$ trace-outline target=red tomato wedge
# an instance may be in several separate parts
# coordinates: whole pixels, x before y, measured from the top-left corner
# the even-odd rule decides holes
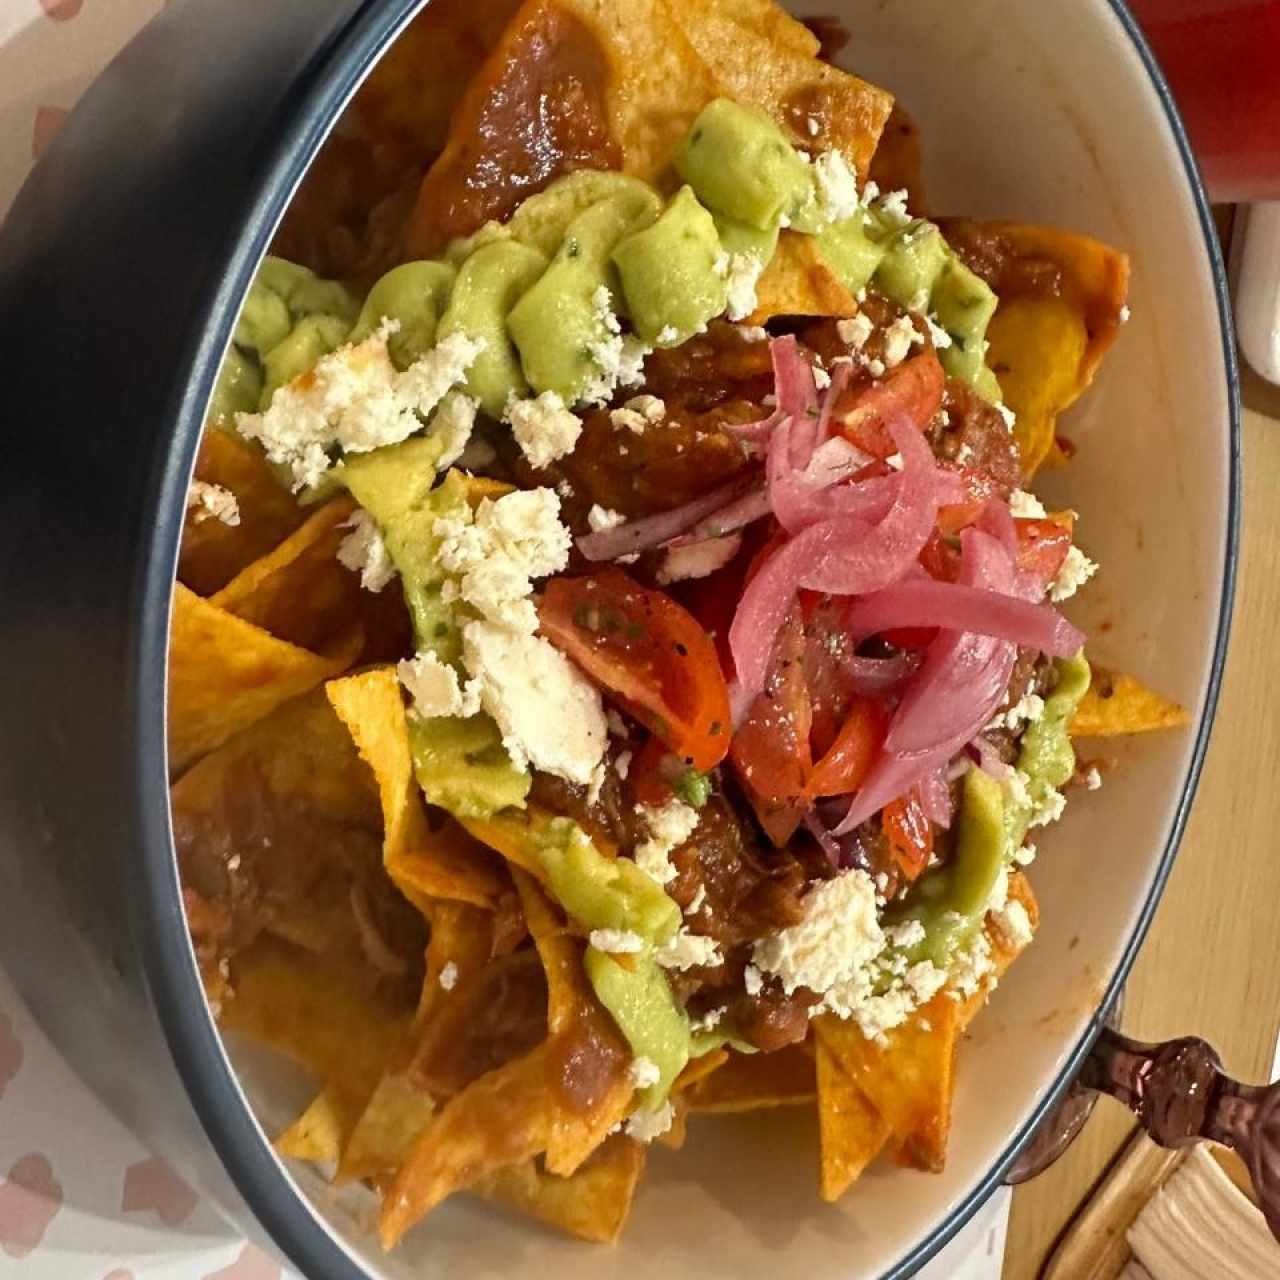
[[[874,699],[858,698],[852,704],[832,746],[813,767],[808,780],[808,794],[814,798],[846,794],[856,790],[869,770],[883,742],[888,726],[888,714],[883,705]]]
[[[1016,519],[1017,549],[1016,557],[1018,569],[1042,584],[1048,584],[1057,576],[1072,544],[1072,522],[1050,517],[1039,519]]]
[[[764,689],[733,736],[731,759],[761,825],[775,845],[783,847],[798,827],[810,802],[805,791],[811,762],[809,743],[812,712],[803,663],[805,636],[799,609],[793,609],[779,634],[773,669]]]
[[[705,771],[715,767],[727,753],[731,732],[727,688],[713,642],[693,616],[664,593],[642,587],[619,569],[611,568],[583,577],[553,579],[546,585],[538,610],[542,633],[672,750],[695,768]]]
[[[882,459],[895,453],[896,449],[886,424],[890,418],[903,415],[922,429],[931,421],[941,407],[945,383],[945,375],[936,355],[930,350],[907,359],[886,374],[883,380],[841,397],[834,410],[831,426],[864,451]]]
[[[933,851],[934,838],[932,826],[924,813],[917,788],[913,788],[907,795],[891,802],[882,812],[883,827],[894,859],[908,880],[914,880],[927,866]]]

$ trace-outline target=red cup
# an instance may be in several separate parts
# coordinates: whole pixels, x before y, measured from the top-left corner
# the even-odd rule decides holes
[[[1212,199],[1220,202],[1280,200],[1280,0],[1130,0],[1130,7],[1145,32],[1170,83]]]

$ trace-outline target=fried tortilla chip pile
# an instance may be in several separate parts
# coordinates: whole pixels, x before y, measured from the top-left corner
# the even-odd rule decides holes
[[[540,802],[484,820],[460,820],[426,803],[416,781],[405,696],[392,663],[412,653],[408,613],[398,583],[372,593],[337,555],[357,508],[347,494],[301,507],[255,447],[220,425],[208,429],[195,477],[236,497],[238,522],[188,519],[174,600],[169,679],[171,799],[188,917],[207,991],[224,1027],[253,1036],[292,1060],[315,1080],[316,1098],[276,1142],[281,1154],[331,1165],[335,1183],[365,1182],[383,1196],[379,1232],[388,1248],[442,1199],[465,1190],[588,1241],[613,1242],[622,1230],[645,1163],[646,1146],[621,1129],[638,1093],[629,1044],[587,979],[585,930],[557,902],[533,836],[556,816]],[[321,273],[362,286],[401,259],[433,254],[576,168],[619,169],[673,191],[672,151],[706,103],[724,96],[767,113],[797,144],[841,151],[858,178],[905,186],[920,204],[918,134],[887,94],[820,59],[818,38],[767,0],[435,0],[413,22],[358,95],[348,123],[311,171],[286,219],[277,249]],[[990,987],[962,1000],[947,989],[878,1041],[830,1013],[814,1018],[804,1039],[771,1053],[723,1044],[693,1057],[674,1080],[669,1146],[689,1140],[688,1117],[780,1106],[816,1106],[820,1122],[819,1193],[834,1202],[883,1151],[905,1166],[938,1171],[945,1157],[958,1044]],[[1060,454],[1057,416],[1082,393],[1119,324],[1129,269],[1123,256],[1082,237],[1036,228],[952,220],[941,223],[958,255],[999,294],[987,357],[1014,412],[1025,477]],[[806,237],[786,231],[759,285],[755,324],[777,316],[852,317],[860,307]],[[1098,670],[1071,731],[1101,737],[1182,724],[1186,712],[1124,675]],[[985,930],[998,976],[1018,953],[988,918]],[[1025,874],[1013,873],[1009,892],[1035,926],[1037,907]]]

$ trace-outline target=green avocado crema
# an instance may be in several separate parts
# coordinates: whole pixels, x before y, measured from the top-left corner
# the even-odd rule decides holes
[[[274,391],[343,343],[368,338],[387,318],[398,323],[387,345],[395,366],[404,370],[445,336],[459,332],[485,341],[463,388],[490,417],[500,418],[510,399],[554,392],[568,405],[593,400],[618,377],[622,356],[617,315],[628,317],[636,338],[647,347],[680,345],[727,309],[730,274],[739,259],[754,258],[762,270],[773,258],[781,227],[813,235],[826,263],[853,294],[872,286],[907,308],[932,311],[951,342],[938,352],[946,370],[998,401],[999,385],[985,364],[986,328],[998,300],[987,285],[956,258],[935,225],[860,204],[843,218],[856,191],[834,199],[828,189],[833,166],[810,161],[765,114],[719,98],[705,107],[676,151],[673,164],[685,184],[666,203],[649,184],[621,173],[585,170],[566,175],[521,204],[506,224],[491,223],[445,249],[442,260],[406,262],[381,277],[361,305],[345,286],[278,258],[265,258],[244,307],[210,407],[214,421],[266,407]]]
[[[927,960],[944,969],[980,927],[998,877],[1022,842],[1035,809],[1074,774],[1075,756],[1068,730],[1072,716],[1090,684],[1090,667],[1082,654],[1056,662],[1059,680],[1040,717],[1024,732],[1016,768],[1023,777],[1026,796],[977,767],[966,772],[955,828],[951,857],[941,866],[925,873],[915,882],[906,898],[887,914],[886,924],[920,921],[926,937],[908,952],[909,963]]]
[[[463,514],[467,508],[465,481],[451,470],[442,483],[433,488],[443,444],[439,436],[423,436],[371,452],[347,457],[341,468],[342,479],[353,496],[378,524],[389,554],[398,571],[413,624],[417,651],[430,653],[456,667],[461,654],[464,617],[457,602],[444,599],[443,589],[448,576],[439,561],[440,540],[433,528],[440,517]],[[523,807],[532,782],[529,774],[511,764],[496,723],[484,712],[467,717],[409,718],[410,746],[417,780],[427,800],[460,817],[487,819],[503,808]]]

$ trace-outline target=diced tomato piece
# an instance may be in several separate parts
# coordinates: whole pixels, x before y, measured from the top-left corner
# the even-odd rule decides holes
[[[651,734],[634,754],[627,772],[626,787],[627,793],[634,803],[660,807],[669,802],[673,796],[670,762],[676,759],[662,739]]]
[[[812,769],[808,784],[808,794],[814,798],[846,794],[855,790],[862,782],[883,742],[888,726],[888,714],[882,703],[870,698],[857,698],[850,708],[834,742]]]
[[[778,848],[784,846],[798,827],[809,804],[806,788],[811,761],[810,751],[811,707],[804,671],[804,630],[799,610],[794,608],[779,633],[773,667],[764,692],[757,698],[733,738],[730,757],[762,827]]]
[[[555,578],[547,584],[538,609],[542,633],[679,756],[701,771],[712,769],[727,753],[731,732],[727,686],[713,642],[695,618],[666,594],[642,587],[619,569],[612,568],[581,578]]]
[[[907,795],[891,802],[882,811],[883,826],[893,857],[908,880],[914,880],[927,866],[933,851],[933,828],[925,814],[918,793],[918,788],[913,788]]]
[[[897,451],[887,424],[890,420],[903,416],[923,430],[941,408],[945,383],[945,375],[936,355],[931,351],[924,351],[904,361],[886,374],[881,381],[848,393],[838,400],[832,418],[833,428],[866,452],[882,460]]]
[[[1072,529],[1069,522],[1064,524],[1053,518],[1031,519],[1015,519],[1017,538],[1017,566],[1020,571],[1042,584],[1052,582],[1059,572],[1072,544]]]

